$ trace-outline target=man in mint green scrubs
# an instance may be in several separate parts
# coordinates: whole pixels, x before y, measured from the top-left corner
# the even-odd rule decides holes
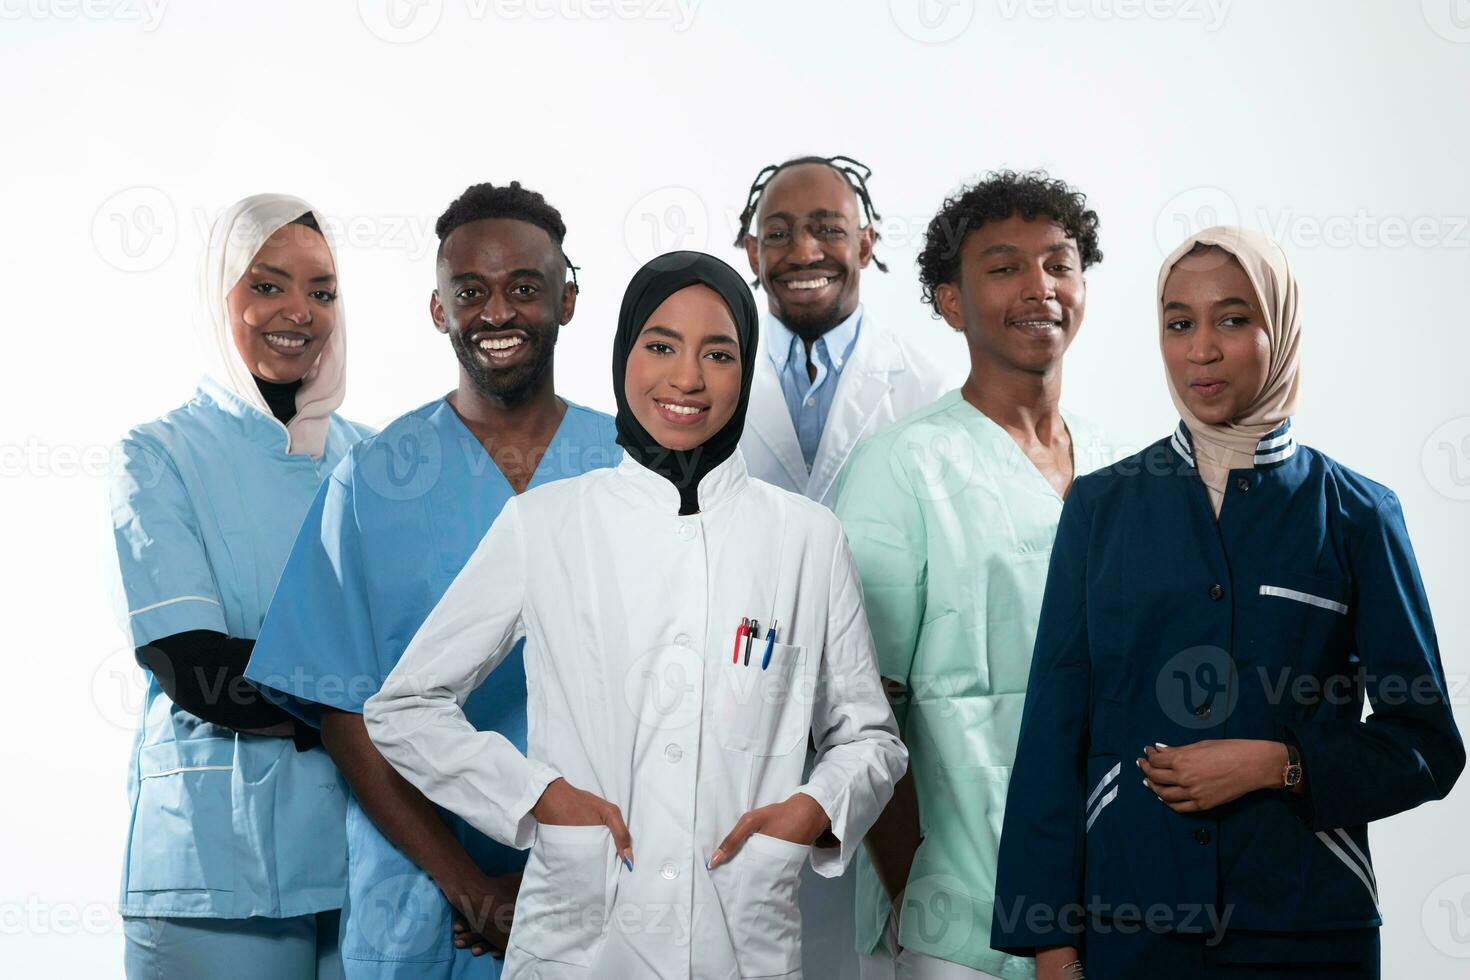
[[[1052,543],[1066,493],[1074,477],[1113,460],[1096,429],[1060,408],[1064,354],[1082,325],[1086,291],[1084,271],[1100,260],[1096,217],[1081,194],[1043,174],[997,173],[949,200],[933,223],[918,262],[926,299],[968,346],[971,370],[963,386],[860,443],[841,476],[836,505],[859,567],[880,665],[911,755],[910,771],[867,840],[870,859],[860,866],[857,931],[865,978],[1032,977],[1035,961],[992,951],[989,938],[999,837]]]

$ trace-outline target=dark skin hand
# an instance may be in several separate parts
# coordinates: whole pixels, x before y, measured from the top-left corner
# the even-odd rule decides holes
[[[1283,774],[1289,757],[1284,743],[1264,740],[1224,739],[1204,741],[1177,747],[1145,746],[1145,757],[1135,760],[1145,777],[1145,784],[1170,808],[1179,813],[1196,813],[1209,811],[1258,790],[1283,788]],[[1300,782],[1290,790],[1299,793],[1303,792],[1304,784]]]
[[[911,770],[907,770],[895,786],[893,797],[875,822],[864,842],[875,871],[893,906],[895,916],[900,913],[902,897],[921,838],[918,802]],[[907,688],[901,682],[884,677],[885,692],[902,729],[906,718]]]
[[[366,812],[380,832],[428,874],[456,910],[452,941],[456,948],[467,948],[475,956],[489,953],[498,958],[503,956],[510,931],[521,874],[489,877],[477,866],[428,799],[393,769],[371,742],[361,715],[322,707],[322,742]]]
[[[817,844],[830,830],[830,819],[814,798],[803,793],[796,793],[783,802],[754,809],[743,815],[713,853],[708,865],[711,870],[733,857],[753,834],[758,833],[793,843],[807,845]]]

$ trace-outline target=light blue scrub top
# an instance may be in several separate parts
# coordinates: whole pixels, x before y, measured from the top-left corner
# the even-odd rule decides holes
[[[392,422],[379,435],[359,443],[333,473],[316,498],[285,569],[246,674],[256,685],[289,695],[285,707],[318,724],[320,705],[360,713],[515,491],[447,401],[440,398]],[[349,894],[343,917],[342,955],[348,977],[478,978],[499,977],[501,961],[452,947],[452,909],[429,877],[383,836],[353,796],[348,804]],[[530,482],[531,487],[617,463],[621,456],[612,417],[568,402],[564,418]],[[487,683],[472,693],[462,708],[478,730],[496,730],[525,752],[527,731],[525,673],[519,643]],[[494,842],[442,808],[440,812],[480,868],[493,877],[523,868],[526,854]]]
[[[193,399],[178,409],[132,430],[122,439],[109,493],[126,625],[135,648],[186,630],[210,630],[245,640],[256,636],[298,527],[320,485],[353,443],[373,430],[332,415],[322,458],[287,453],[288,433],[277,420],[207,377]],[[289,917],[341,907],[346,885],[345,784],[323,749],[298,752],[290,738],[247,735],[207,722],[175,706],[148,671],[148,687],[127,784],[131,809],[120,901],[122,915],[240,918],[254,916]]]

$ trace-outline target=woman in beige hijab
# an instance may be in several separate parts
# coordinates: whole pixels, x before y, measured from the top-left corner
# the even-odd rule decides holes
[[[1450,710],[1434,628],[1397,497],[1387,489],[1295,440],[1291,421],[1299,392],[1301,331],[1297,284],[1280,245],[1246,228],[1216,227],[1192,236],[1166,259],[1158,281],[1161,345],[1170,391],[1183,419],[1174,433],[1126,460],[1076,480],[1064,506],[1052,556],[1001,841],[992,941],[998,950],[1036,954],[1038,979],[1176,977],[1375,978],[1379,976],[1379,901],[1366,824],[1445,796],[1462,771],[1466,756]]]

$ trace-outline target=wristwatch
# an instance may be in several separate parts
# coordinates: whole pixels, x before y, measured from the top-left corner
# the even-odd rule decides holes
[[[1288,755],[1288,760],[1283,773],[1283,788],[1290,788],[1298,785],[1302,782],[1303,772],[1298,747],[1292,742],[1285,743]]]

